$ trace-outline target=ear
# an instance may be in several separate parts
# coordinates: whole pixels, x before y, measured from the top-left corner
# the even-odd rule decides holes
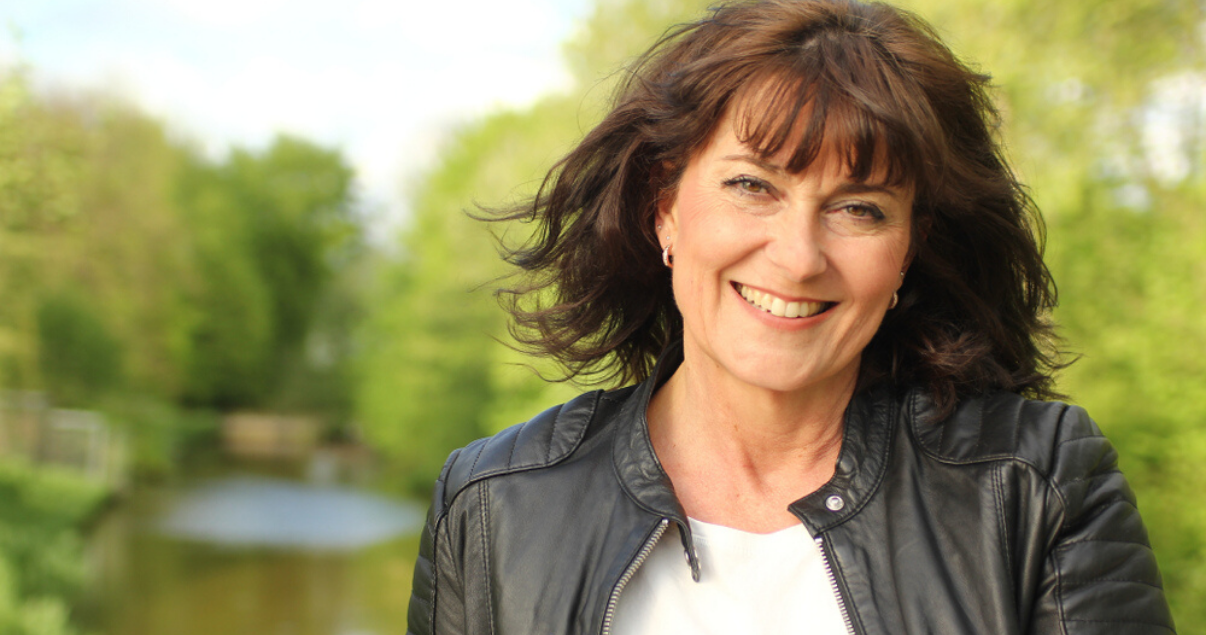
[[[678,214],[677,197],[677,189],[667,189],[662,192],[657,201],[657,210],[655,219],[658,244],[664,247],[673,241],[673,237],[677,235]]]
[[[652,178],[659,186],[654,223],[657,243],[662,247],[673,241],[673,237],[677,235],[677,225],[678,221],[677,206],[678,181],[674,164],[669,161],[664,161],[653,168]]]

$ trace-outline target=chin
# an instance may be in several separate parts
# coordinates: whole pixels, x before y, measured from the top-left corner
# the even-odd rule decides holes
[[[852,371],[840,370],[836,372],[825,372],[824,369],[810,368],[801,363],[801,354],[787,358],[775,356],[761,359],[756,363],[745,362],[732,366],[731,374],[742,383],[773,392],[786,393],[804,392],[823,386],[828,386],[841,381],[847,373],[853,377],[857,370],[857,365]]]

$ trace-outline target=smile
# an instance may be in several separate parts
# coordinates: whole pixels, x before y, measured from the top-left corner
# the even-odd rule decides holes
[[[831,307],[836,303],[828,302],[790,301],[769,293],[747,287],[739,283],[733,283],[734,287],[749,304],[776,317],[797,318],[811,317],[820,314]]]

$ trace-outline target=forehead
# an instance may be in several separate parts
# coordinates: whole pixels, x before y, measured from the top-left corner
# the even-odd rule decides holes
[[[752,100],[742,100],[729,108],[720,119],[706,142],[696,154],[697,158],[706,155],[713,160],[751,163],[772,172],[783,172],[797,175],[818,170],[827,176],[906,191],[911,189],[911,184],[905,180],[892,178],[882,147],[878,147],[867,157],[868,169],[860,172],[858,148],[842,141],[840,135],[826,134],[814,140],[807,139],[806,122],[809,113],[800,113],[792,123],[785,142],[771,146],[753,132],[770,125],[765,118],[774,117]],[[799,155],[808,152],[808,161],[798,161]],[[816,148],[801,147],[813,141]]]
[[[802,173],[820,160],[829,168],[843,167],[851,180],[858,182],[873,182],[910,189],[916,185],[921,167],[907,157],[913,156],[910,140],[887,122],[871,113],[873,106],[860,102],[851,95],[837,93],[822,85],[804,83],[789,76],[772,76],[755,80],[733,95],[710,135],[705,148],[723,137],[740,144],[763,160],[775,163],[790,173]]]

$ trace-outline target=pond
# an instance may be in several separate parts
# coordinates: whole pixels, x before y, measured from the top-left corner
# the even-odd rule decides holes
[[[105,517],[92,533],[88,551],[95,577],[81,616],[88,630],[109,635],[382,635],[404,633],[411,573],[424,511],[422,505],[313,477],[323,469],[284,469],[244,464],[186,480],[178,485],[136,489]]]

